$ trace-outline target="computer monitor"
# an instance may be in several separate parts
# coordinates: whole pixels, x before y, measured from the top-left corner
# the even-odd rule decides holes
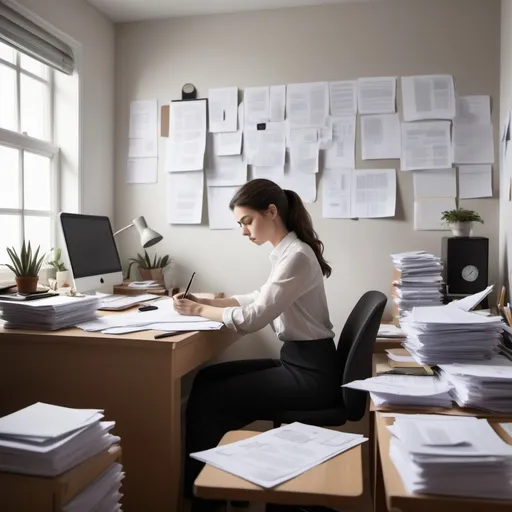
[[[109,218],[105,216],[84,215],[69,213],[60,213],[60,222],[75,283],[76,292],[84,293],[99,291],[107,293],[113,293],[113,286],[123,282],[123,277],[121,264]]]

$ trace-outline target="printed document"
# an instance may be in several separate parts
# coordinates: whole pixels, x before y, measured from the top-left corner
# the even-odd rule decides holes
[[[355,218],[368,218],[391,217],[395,216],[396,198],[396,173],[395,169],[383,169],[373,170],[355,170],[352,174],[352,191],[351,216]]]
[[[444,169],[452,167],[451,144],[450,132],[451,124],[449,121],[430,121],[428,122],[418,122],[402,123],[402,147],[401,170],[406,171],[424,169]]]
[[[287,118],[291,128],[320,127],[324,126],[329,114],[329,91],[328,82],[319,82],[315,83],[310,83],[290,84],[287,86],[286,107]]]
[[[270,86],[270,122],[285,122],[286,91],[286,85],[278,85],[276,86]]]
[[[472,95],[470,96],[461,96],[457,97],[455,123],[476,124],[491,124],[491,115],[490,96],[482,95]]]
[[[301,198],[304,203],[315,203],[317,194],[316,179],[316,174],[296,173],[288,171],[283,174],[280,185],[284,189],[294,190]]]
[[[427,75],[425,76],[416,76],[402,77],[402,89],[403,111],[404,121],[411,121],[431,119],[454,119],[456,110],[455,95],[453,79],[452,75]]]
[[[158,176],[158,158],[128,158],[126,172],[126,183],[156,183]]]
[[[208,97],[209,101],[208,109],[209,117],[209,131],[213,133],[226,132],[237,132],[238,100],[238,87],[229,87],[225,88],[209,89]]]
[[[337,118],[331,117],[332,132],[332,146],[325,151],[325,169],[348,168],[355,168],[355,140],[356,116],[345,116]]]
[[[158,129],[158,104],[157,100],[142,100],[131,102],[130,107],[129,136],[129,158],[158,157],[157,141]]]
[[[401,155],[401,136],[399,119],[398,114],[384,114],[380,115],[375,115],[361,116],[361,134],[362,156],[362,160],[385,159],[399,159]]]
[[[352,170],[325,170],[322,175],[322,189],[323,193],[322,204],[322,210],[323,218],[351,218],[351,196]]]
[[[290,139],[290,170],[292,173],[297,172],[312,174],[317,173],[319,169],[319,152],[318,131],[315,127],[302,129],[291,130]]]
[[[396,77],[373,77],[371,78],[360,78],[357,83],[358,93],[358,110],[361,115],[368,114],[373,114],[396,113]]]
[[[330,115],[336,117],[347,115],[357,115],[357,83],[356,79],[351,81],[347,81],[329,82],[330,99]]]
[[[263,87],[249,87],[244,90],[244,120],[246,125],[253,125],[260,123],[268,122],[270,119],[270,89],[267,85]]]
[[[492,197],[492,165],[463,165],[459,166],[459,198],[462,199]]]
[[[490,164],[494,163],[494,152],[493,129],[492,124],[468,124],[455,122],[453,129],[453,159],[454,163],[463,164]]]
[[[194,171],[196,172],[178,173],[170,173],[168,176],[168,219],[170,224],[200,224],[202,219],[203,197],[204,175],[203,171]]]

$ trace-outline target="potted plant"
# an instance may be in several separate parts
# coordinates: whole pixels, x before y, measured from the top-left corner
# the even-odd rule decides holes
[[[70,286],[70,273],[65,264],[61,259],[62,254],[62,250],[59,248],[52,248],[50,255],[47,261],[56,271],[56,288],[66,287]]]
[[[32,293],[36,291],[41,267],[44,260],[44,254],[39,258],[40,246],[33,254],[30,242],[28,242],[28,247],[23,240],[21,251],[19,256],[14,247],[6,249],[13,265],[5,264],[15,275],[16,284],[19,293]]]
[[[158,257],[156,252],[152,259],[149,255],[145,249],[144,255],[138,253],[136,258],[130,258],[127,274],[127,279],[129,279],[132,265],[137,265],[142,280],[154,280],[160,283],[164,283],[164,268],[170,263],[170,259],[168,255],[162,257]]]
[[[474,222],[484,223],[484,222],[480,215],[474,211],[459,207],[455,209],[442,212],[442,216],[441,219],[451,228],[453,236],[458,237],[468,237],[472,236]]]

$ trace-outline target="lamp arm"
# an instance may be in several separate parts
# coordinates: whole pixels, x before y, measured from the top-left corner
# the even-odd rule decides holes
[[[134,226],[134,224],[132,223],[127,226],[121,229],[116,232],[115,232],[113,236],[115,237],[116,236],[122,232]]]

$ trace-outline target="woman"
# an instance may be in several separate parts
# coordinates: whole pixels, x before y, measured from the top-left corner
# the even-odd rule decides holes
[[[311,218],[296,192],[282,189],[270,180],[258,179],[249,182],[238,190],[229,205],[244,235],[258,246],[270,241],[274,248],[270,255],[272,270],[267,282],[258,290],[246,295],[238,295],[224,299],[199,299],[189,294],[186,300],[181,293],[175,296],[175,310],[184,315],[199,315],[215,321],[223,322],[227,327],[243,334],[257,331],[271,323],[279,339],[284,342],[278,359],[234,361],[211,366],[202,370],[196,377],[187,408],[187,462],[185,481],[186,494],[191,496],[193,483],[203,464],[189,457],[190,453],[215,447],[227,431],[238,429],[256,420],[271,420],[279,410],[325,408],[334,404],[339,392],[339,377],[332,331],[322,276],[329,277],[332,269],[323,257],[323,245],[313,228]],[[195,499],[192,510],[215,510],[214,504]]]

